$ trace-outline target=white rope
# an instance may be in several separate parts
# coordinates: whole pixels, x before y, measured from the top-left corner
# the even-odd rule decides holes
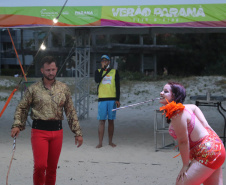
[[[11,158],[10,163],[7,174],[6,181],[6,185],[8,185],[8,178],[10,171],[12,163],[14,156],[14,155],[16,148],[16,136],[14,136],[13,149],[13,153]]]
[[[148,100],[146,101],[133,104],[122,107],[116,108],[117,109],[112,109],[112,111],[115,111],[126,108],[131,107],[142,104],[154,101],[158,99],[159,99],[161,98],[156,98],[154,99]]]

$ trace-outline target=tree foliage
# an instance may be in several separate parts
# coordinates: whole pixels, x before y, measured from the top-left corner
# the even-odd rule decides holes
[[[177,49],[177,52],[161,54],[158,57],[159,72],[164,67],[162,66],[167,66],[169,73],[175,75],[187,76],[192,75],[226,75],[226,44],[225,46],[226,38],[226,33],[194,33],[192,34],[168,34],[168,38],[163,39],[164,35],[159,36],[159,40],[162,44],[164,43],[176,45]]]

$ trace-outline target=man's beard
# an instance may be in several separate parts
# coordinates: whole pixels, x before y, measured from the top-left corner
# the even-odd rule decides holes
[[[51,75],[47,76],[43,74],[44,78],[45,78],[50,81],[55,80],[56,75]]]

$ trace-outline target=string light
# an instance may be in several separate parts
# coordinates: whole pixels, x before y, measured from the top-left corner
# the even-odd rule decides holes
[[[53,22],[55,25],[58,21],[58,19],[56,18],[55,19],[54,17]]]
[[[46,47],[43,42],[40,47],[41,50],[45,50],[46,48]]]

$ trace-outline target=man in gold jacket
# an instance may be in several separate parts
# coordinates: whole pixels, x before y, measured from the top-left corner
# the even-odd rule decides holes
[[[99,84],[98,89],[98,114],[97,118],[99,121],[98,135],[99,137],[99,144],[95,147],[97,148],[101,148],[104,135],[105,126],[105,122],[108,118],[108,127],[109,145],[113,147],[117,146],[112,142],[114,130],[114,119],[116,119],[116,111],[113,112],[112,109],[116,109],[115,108],[120,106],[120,101],[119,103],[120,95],[120,81],[118,71],[110,68],[110,59],[107,55],[103,55],[101,58],[101,69],[96,70],[95,75],[95,82]]]
[[[43,75],[42,80],[31,85],[26,91],[22,99],[18,105],[15,114],[11,132],[11,137],[18,137],[20,131],[24,130],[29,110],[31,107],[31,117],[33,120],[31,134],[31,139],[34,161],[34,166],[33,179],[34,185],[44,185],[42,184],[54,185],[56,181],[56,174],[57,166],[62,147],[63,135],[62,125],[63,115],[63,109],[64,109],[68,122],[70,128],[75,135],[75,144],[78,148],[82,145],[83,141],[82,133],[80,127],[75,108],[74,108],[69,87],[65,84],[56,80],[55,79],[57,71],[56,60],[50,56],[45,56],[41,62],[41,71]]]

